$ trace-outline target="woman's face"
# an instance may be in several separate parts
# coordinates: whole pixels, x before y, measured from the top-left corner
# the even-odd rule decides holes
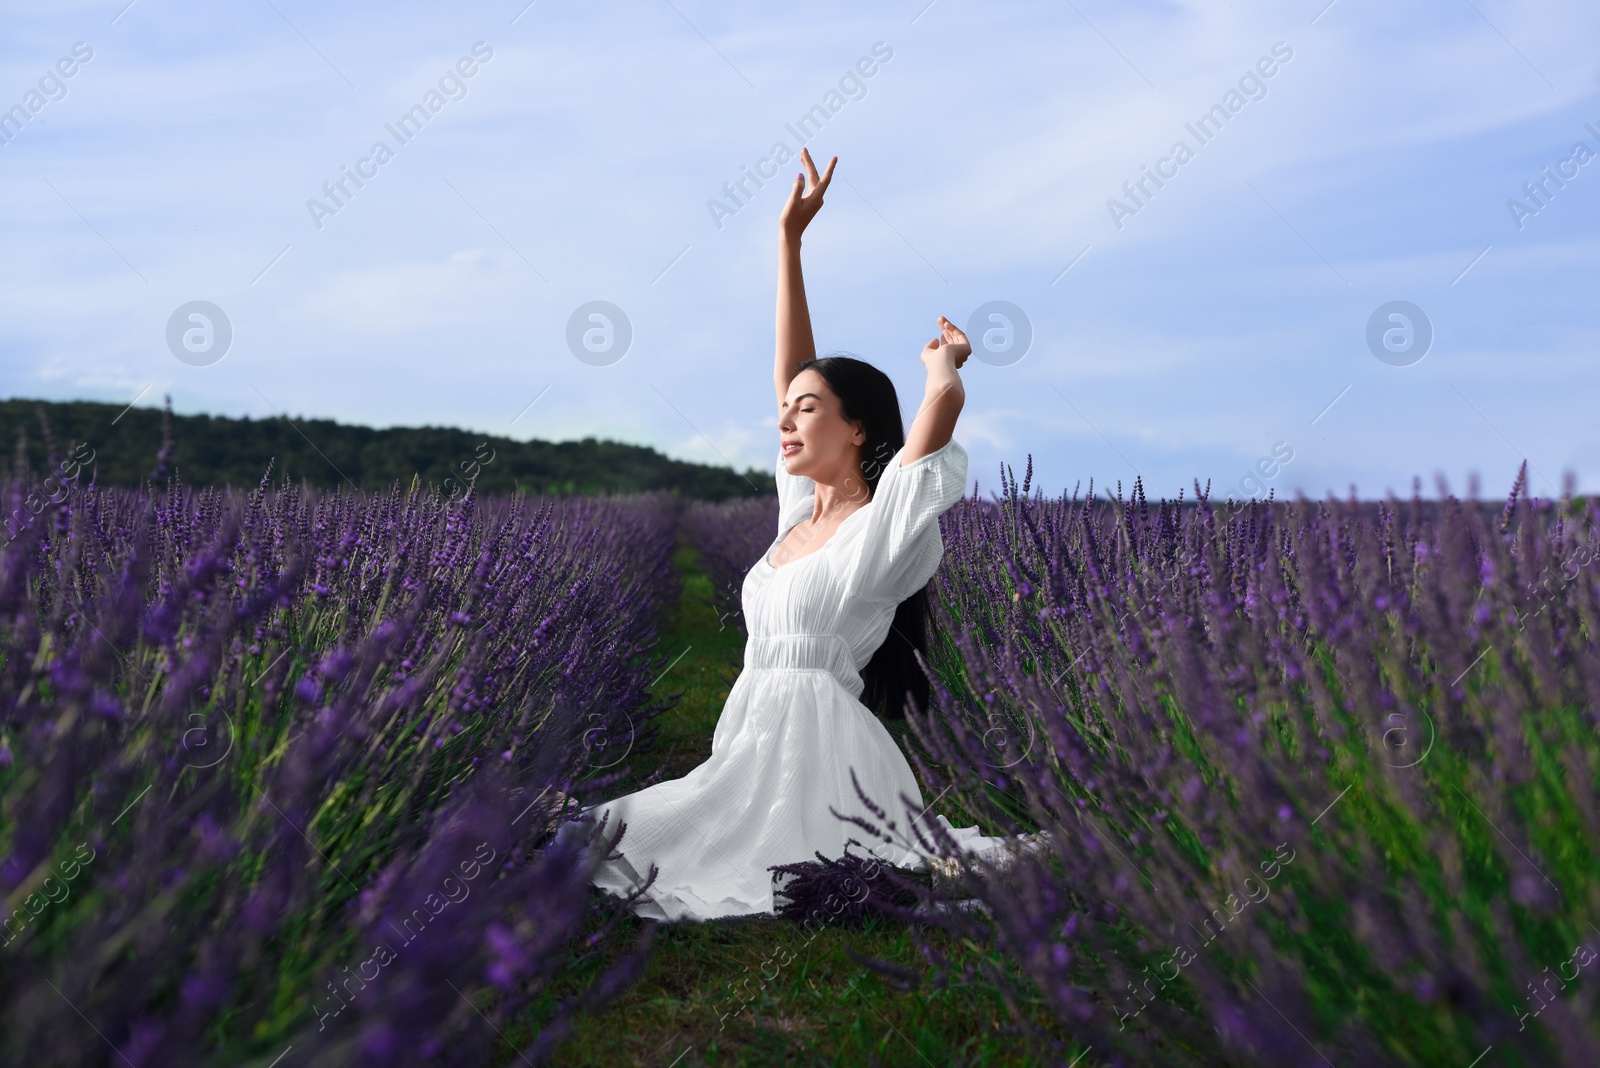
[[[808,368],[791,381],[779,415],[780,447],[785,457],[785,469],[791,474],[808,476],[826,484],[843,485],[847,478],[854,478],[854,485],[861,485],[861,450],[866,440],[861,421],[848,421],[844,418],[841,401],[818,372]]]

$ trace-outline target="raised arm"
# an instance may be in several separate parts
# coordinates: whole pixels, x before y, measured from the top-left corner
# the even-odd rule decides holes
[[[972,351],[966,333],[941,314],[937,319],[942,335],[930,341],[922,352],[921,359],[927,371],[924,399],[908,431],[901,461],[902,466],[938,450],[952,439],[955,426],[964,402],[964,387],[958,372]]]
[[[819,176],[807,148],[802,148],[800,158],[806,173],[797,175],[780,218],[780,246],[776,319],[775,387],[778,405],[782,406],[789,384],[801,362],[815,357],[815,345],[805,293],[801,265],[801,234],[822,205],[822,199],[838,161],[836,156],[831,159],[825,173]],[[813,187],[810,193],[804,194],[807,174]]]

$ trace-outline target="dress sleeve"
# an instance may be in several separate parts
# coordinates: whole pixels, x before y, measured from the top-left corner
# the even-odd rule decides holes
[[[774,535],[779,535],[790,526],[804,518],[814,507],[815,481],[807,476],[788,474],[781,451],[776,462],[776,479],[779,502],[778,528]]]
[[[922,588],[935,574],[945,550],[937,519],[964,495],[968,465],[967,452],[954,438],[939,449],[901,467],[902,446],[888,462],[863,517],[864,528],[846,567],[846,589],[874,602],[898,603]]]

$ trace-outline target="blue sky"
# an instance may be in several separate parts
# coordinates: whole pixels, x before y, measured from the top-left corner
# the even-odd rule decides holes
[[[446,424],[527,439],[610,438],[655,446],[677,458],[771,468],[777,447],[771,363],[778,214],[794,172],[798,118],[819,115],[805,144],[839,170],[803,250],[818,350],[858,354],[894,376],[908,421],[921,395],[920,351],[941,313],[964,325],[993,300],[1018,307],[1033,333],[1029,350],[967,363],[967,405],[957,432],[982,490],[1033,455],[1037,482],[1049,493],[1143,477],[1152,498],[1211,481],[1214,494],[1410,496],[1412,483],[1503,498],[1525,457],[1536,494],[1558,496],[1567,470],[1581,491],[1600,492],[1600,375],[1594,319],[1600,177],[1595,5],[1484,0],[1186,3],[1067,0],[780,5],[682,0],[325,5],[296,0],[54,2],[5,5],[0,45],[0,145],[0,363],[5,395],[90,399],[259,418],[313,416],[379,426]],[[168,344],[169,320],[192,300],[221,308],[233,337],[221,360],[183,362]],[[626,353],[580,359],[567,339],[575,311],[596,300],[621,308],[632,334]],[[1416,321],[1382,319],[1400,353],[1381,360],[1368,341],[1368,320],[1394,300],[1422,309],[1433,339],[1419,360]]]

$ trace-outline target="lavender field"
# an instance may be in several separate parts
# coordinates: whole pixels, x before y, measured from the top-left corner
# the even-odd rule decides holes
[[[1529,500],[1520,479],[1503,505],[1462,501],[1250,503],[1035,494],[1025,477],[994,500],[967,499],[942,517],[947,552],[935,585],[934,702],[911,715],[907,745],[933,810],[1044,844],[1010,864],[956,864],[931,887],[886,875],[869,898],[869,931],[900,930],[917,951],[873,964],[885,984],[931,1001],[959,989],[987,992],[1010,1008],[972,1049],[904,1033],[867,1057],[821,1045],[795,1048],[793,1063],[1518,1065],[1600,1063],[1594,947],[1600,947],[1597,502]],[[595,800],[635,788],[658,762],[674,701],[651,696],[673,659],[661,628],[683,593],[682,552],[704,571],[720,626],[738,631],[738,583],[773,534],[775,501],[702,504],[659,495],[577,500],[447,497],[426,486],[365,495],[263,483],[257,490],[194,489],[169,478],[129,491],[17,470],[3,488],[9,519],[0,567],[0,1064],[258,1065],[592,1063],[583,1033],[638,981],[668,935],[587,888],[584,858],[549,843],[560,797]],[[718,1049],[694,1034],[682,1063],[790,1063],[790,1057]],[[770,919],[762,939],[799,945],[796,923]],[[707,1002],[723,996],[729,974],[697,977]]]

